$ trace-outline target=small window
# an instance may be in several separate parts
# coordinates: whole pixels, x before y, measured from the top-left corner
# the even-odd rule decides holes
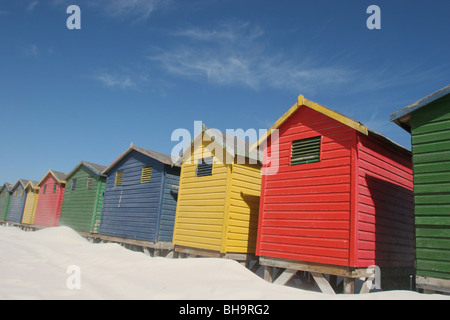
[[[114,186],[122,186],[123,176],[123,171],[118,171],[117,173],[116,171],[115,182]]]
[[[44,185],[43,195],[44,194],[46,193],[46,189],[47,185]]]
[[[145,166],[147,167],[143,167],[141,173],[141,183],[146,183],[150,182],[151,177],[152,167],[150,166]]]
[[[73,179],[72,181],[72,185],[71,189],[72,191],[76,190],[77,179]]]
[[[198,161],[198,163],[196,171],[196,175],[197,177],[208,176],[212,175],[213,159],[214,158],[211,157],[207,158],[202,158],[202,159]]]
[[[57,185],[57,183],[54,183],[53,193],[56,193]]]
[[[319,136],[305,139],[297,140],[292,142],[291,157],[291,165],[305,164],[307,163],[320,162],[321,137]]]
[[[17,189],[14,193],[14,197],[17,197]]]
[[[22,189],[21,192],[20,197],[23,197],[24,189]]]
[[[86,190],[88,190],[92,189],[93,178],[91,176],[89,179],[88,177],[87,183]]]

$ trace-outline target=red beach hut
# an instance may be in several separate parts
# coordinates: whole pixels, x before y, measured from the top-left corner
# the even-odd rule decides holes
[[[42,180],[38,183],[38,187],[40,187],[40,192],[37,204],[34,225],[50,227],[59,225],[59,221],[66,182],[64,180],[67,174],[57,171],[49,170]]]
[[[398,270],[407,272],[404,278],[409,287],[409,275],[413,273],[414,253],[413,175],[412,174],[411,152],[354,120],[300,96],[297,102],[270,129],[278,129],[278,139],[268,139],[271,130],[255,144],[267,143],[265,154],[278,155],[279,167],[270,174],[265,174],[265,163],[263,169],[259,224],[256,254],[260,257],[260,264],[266,267],[266,280],[285,283],[299,270],[310,272],[323,292],[334,292],[335,288],[324,275],[332,275],[331,279],[343,276],[345,293],[354,293],[355,278],[370,278],[376,270],[381,270],[381,274],[397,281]],[[278,278],[274,280],[274,266],[285,272]],[[369,290],[366,283],[362,291]]]

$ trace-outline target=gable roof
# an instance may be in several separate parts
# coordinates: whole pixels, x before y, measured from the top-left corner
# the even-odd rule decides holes
[[[66,183],[65,179],[67,175],[67,174],[62,172],[56,171],[50,169],[39,182],[37,185],[39,187],[49,174],[50,174],[60,183]]]
[[[146,149],[136,146],[132,143],[131,143],[129,147],[115,160],[107,167],[100,173],[105,174],[108,172],[121,160],[132,151],[134,150],[138,152],[156,160],[164,164],[170,165],[174,165],[179,166],[172,162],[172,159],[170,155],[165,154],[157,152],[152,150]]]
[[[406,152],[411,152],[408,149],[385,137],[379,133],[375,131],[370,129],[361,123],[346,116],[334,110],[332,110],[319,104],[307,99],[302,95],[300,95],[297,102],[282,116],[278,119],[270,129],[254,144],[252,146],[250,150],[251,151],[255,149],[267,140],[274,130],[279,128],[290,116],[300,108],[304,106],[308,107],[333,119],[365,135],[370,135]]]
[[[30,180],[20,179],[19,179],[14,186],[13,185],[12,191],[18,188],[19,185],[22,185],[22,187],[24,190],[27,184]]]
[[[96,175],[99,176],[101,176],[103,171],[106,169],[106,166],[105,166],[98,164],[85,161],[81,161],[74,169],[69,172],[65,178],[66,180],[72,175],[82,166],[86,167],[88,169]]]
[[[39,187],[37,186],[39,182],[38,181],[30,180],[29,180],[24,188],[25,189],[27,189],[28,185],[29,187],[29,184],[32,189],[37,189],[38,191]]]
[[[209,128],[202,123],[202,129],[191,141],[188,148],[173,162],[177,164],[181,164],[185,159],[187,157],[191,155],[191,149],[195,142],[203,138],[203,134],[206,134],[212,139],[210,140],[215,142],[234,158],[236,156],[247,158],[254,160],[261,161],[262,157],[259,153],[250,152],[250,142],[242,139],[236,136],[231,135],[223,132],[217,129]]]
[[[14,187],[14,185],[10,183],[7,182],[3,184],[4,185],[0,187],[0,192],[4,192],[2,191],[6,188],[8,192],[11,192],[13,187]]]
[[[411,132],[411,113],[430,104],[435,101],[449,94],[450,94],[450,85],[447,86],[409,105],[391,114],[390,120],[398,125],[408,132]]]

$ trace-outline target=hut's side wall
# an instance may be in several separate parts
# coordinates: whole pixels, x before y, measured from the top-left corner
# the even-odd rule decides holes
[[[417,275],[433,277],[444,279],[450,279],[450,94],[445,97],[437,100],[431,104],[412,113],[412,145],[413,149],[415,208]]]
[[[257,246],[257,255],[262,256],[339,265],[348,265],[350,258],[351,200],[351,184],[352,154],[355,147],[355,130],[333,119],[305,106],[301,107],[279,127],[279,168],[276,174],[263,176]],[[321,135],[321,147],[320,162],[295,165],[290,165],[292,141]],[[273,142],[269,141],[269,155],[274,152]]]
[[[414,228],[412,160],[409,153],[382,142],[382,144],[372,137],[359,134],[357,180],[357,212],[356,225],[355,267],[367,267],[373,265],[381,267],[414,267]]]
[[[261,169],[260,165],[241,164],[234,164],[232,168],[231,189],[228,210],[226,252],[237,253],[254,253],[256,248],[257,229],[258,223],[260,195],[261,189]]]
[[[172,242],[177,202],[179,184],[180,176],[180,167],[171,167],[165,164],[165,173],[164,186],[162,198],[162,207],[159,231],[158,239],[162,242]]]
[[[37,202],[39,195],[39,191],[33,189],[29,187],[28,189],[27,196],[25,204],[24,212],[22,220],[22,223],[27,224],[33,224],[34,222],[36,210]]]

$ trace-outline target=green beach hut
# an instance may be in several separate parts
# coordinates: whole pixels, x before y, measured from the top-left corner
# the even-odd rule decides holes
[[[0,187],[0,220],[2,220],[6,221],[8,217],[8,214],[11,200],[13,184],[8,183],[4,183],[4,185]]]
[[[411,134],[414,180],[416,251],[416,286],[422,289],[441,292],[450,292],[450,85],[447,86],[420,100],[395,112],[391,116],[391,120]]]
[[[101,165],[84,161],[81,161],[66,177],[66,187],[62,205],[59,225],[63,226],[67,226],[77,231],[82,232],[97,233],[100,221],[103,203],[103,196],[105,188],[106,177],[100,173],[107,167]]]

